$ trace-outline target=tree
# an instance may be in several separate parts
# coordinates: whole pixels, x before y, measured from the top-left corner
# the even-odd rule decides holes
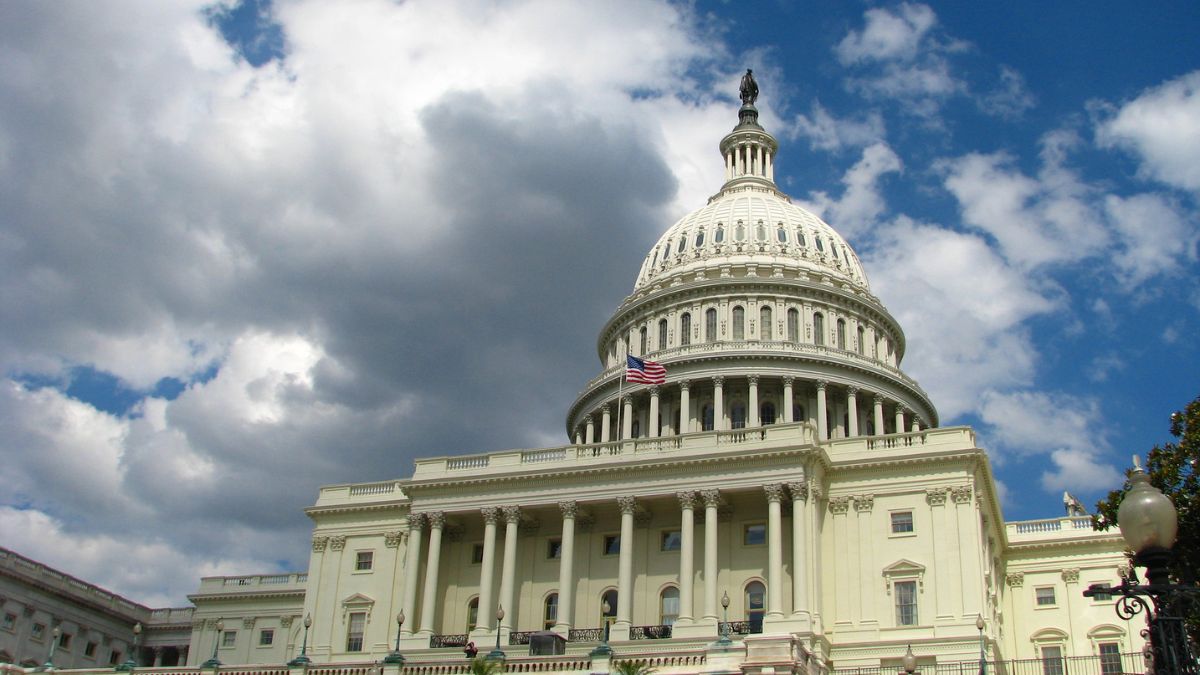
[[[1200,556],[1200,395],[1182,410],[1172,414],[1170,420],[1170,433],[1179,441],[1153,447],[1149,453],[1145,468],[1151,484],[1170,498],[1178,513],[1178,532],[1177,541],[1172,550],[1170,573],[1174,582],[1200,588],[1200,579],[1196,569]],[[1121,489],[1112,491],[1106,498],[1097,503],[1093,523],[1096,529],[1107,530],[1117,525],[1117,510],[1129,486],[1128,479]],[[1193,641],[1200,642],[1200,606],[1194,603],[1188,616],[1188,629]]]
[[[484,656],[476,656],[471,661],[468,668],[469,675],[498,675],[504,671],[504,664],[502,661],[489,659]]]
[[[656,669],[644,661],[632,660],[623,660],[614,663],[614,673],[617,675],[651,675]]]

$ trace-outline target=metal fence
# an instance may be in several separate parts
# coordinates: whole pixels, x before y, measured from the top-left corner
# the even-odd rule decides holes
[[[1000,660],[986,662],[986,675],[1140,675],[1146,672],[1144,657],[1139,651],[1134,653],[1042,659]],[[980,661],[974,660],[925,665],[918,668],[919,675],[980,675]],[[905,675],[900,665],[869,668],[836,668],[831,671],[832,675]]]

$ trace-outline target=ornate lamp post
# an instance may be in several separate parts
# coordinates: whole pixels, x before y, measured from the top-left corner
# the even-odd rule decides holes
[[[906,653],[902,658],[902,663],[903,671],[908,675],[913,675],[916,673],[917,663],[917,659],[913,653],[909,643]]]
[[[612,654],[612,650],[609,645],[610,629],[611,623],[608,619],[608,615],[612,611],[612,607],[607,600],[603,600],[601,605],[602,613],[602,622],[604,623],[603,632],[603,639],[601,643],[590,652],[590,656],[595,657],[604,656],[608,656]]]
[[[498,605],[496,613],[496,647],[485,657],[489,660],[502,660],[506,658],[506,654],[502,651],[500,643],[501,639],[501,623],[505,616],[505,612],[502,606]]]
[[[54,651],[57,647],[61,632],[60,627],[55,626],[51,632],[51,638],[45,663],[35,669],[36,672],[42,672],[52,670],[55,668],[52,661]]]
[[[132,630],[134,635],[133,646],[127,659],[114,670],[119,672],[133,672],[137,666],[137,655],[139,647],[140,638],[143,628],[139,621],[134,626]]]
[[[732,644],[730,637],[730,626],[728,620],[728,608],[731,601],[726,590],[721,598],[721,602],[723,613],[723,620],[720,629],[720,638],[716,643],[722,647],[726,647]]]
[[[301,653],[295,658],[288,662],[288,666],[308,666],[312,661],[306,656],[307,639],[308,631],[312,624],[311,614],[306,614],[303,622],[304,632]]]
[[[218,619],[215,629],[214,641],[212,655],[210,659],[201,664],[201,668],[218,668],[221,664],[217,657],[217,652],[223,633],[224,624],[222,619]]]
[[[1118,508],[1118,524],[1125,540],[1134,553],[1134,564],[1146,568],[1147,584],[1139,584],[1134,570],[1116,587],[1105,584],[1094,584],[1082,593],[1087,597],[1098,595],[1119,595],[1115,610],[1121,618],[1128,620],[1144,610],[1148,627],[1141,634],[1149,639],[1155,675],[1200,675],[1200,666],[1189,645],[1184,618],[1186,607],[1200,598],[1200,589],[1169,583],[1168,566],[1177,532],[1177,513],[1171,501],[1150,483],[1135,455],[1134,470],[1130,476],[1130,488]]]
[[[982,615],[978,615],[975,625],[979,633],[980,648],[979,675],[986,675],[986,656],[984,631],[985,625]]]
[[[384,658],[383,663],[388,664],[397,664],[402,666],[406,660],[400,652],[400,643],[401,631],[405,618],[403,609],[396,615],[397,629],[395,648],[389,655]]]

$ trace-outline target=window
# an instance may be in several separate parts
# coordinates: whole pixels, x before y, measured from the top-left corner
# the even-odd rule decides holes
[[[859,325],[857,328],[857,337],[856,348],[859,354],[865,354],[865,332],[863,326]]]
[[[735,402],[731,408],[731,414],[732,428],[735,429],[745,428],[746,424],[746,408],[744,404],[740,402]]]
[[[787,340],[791,342],[798,342],[799,311],[793,308],[788,310],[787,315]]]
[[[814,343],[818,345],[825,345],[824,324],[824,316],[820,313],[816,313],[813,315],[814,337]]]
[[[269,646],[273,644],[274,633],[274,629],[262,629],[259,634],[259,640],[258,642],[259,646]]]
[[[45,625],[40,623],[34,623],[31,629],[31,637],[38,640],[42,639],[45,631]]]
[[[806,247],[806,239],[803,230],[797,228],[796,233],[796,242],[802,247]]]
[[[558,601],[558,593],[550,593],[546,598],[544,604],[543,623],[544,629],[549,630],[557,623]]]
[[[765,226],[761,220],[756,227],[756,239],[759,241],[765,241],[767,238],[767,230]]]
[[[719,223],[714,237],[715,243],[722,243],[724,239],[724,232],[723,227]]]
[[[355,571],[368,571],[372,569],[373,563],[373,551],[358,551],[356,554]]]
[[[562,543],[560,538],[552,538],[547,541],[547,559],[561,559],[562,549]]]
[[[1097,592],[1092,595],[1093,602],[1104,602],[1111,601],[1113,596],[1110,592]],[[1095,582],[1101,584],[1105,582]]]
[[[704,245],[704,232],[702,229],[697,232],[695,239],[695,243],[694,246],[698,248]]]
[[[914,533],[914,528],[913,515],[911,511],[901,511],[890,513],[891,521],[891,532],[894,534]]]
[[[745,597],[746,619],[750,625],[750,633],[762,633],[762,622],[765,615],[765,587],[760,581],[753,581],[745,586]]]
[[[774,404],[770,402],[764,402],[760,407],[760,423],[765,426],[775,424],[776,422],[776,409]]]
[[[13,630],[15,626],[17,618],[17,615],[13,613],[5,613],[3,619],[2,627],[6,630]]]
[[[680,236],[677,248],[679,253],[683,253],[686,249],[687,243],[686,233]]]
[[[483,562],[484,554],[484,545],[481,543],[475,543],[472,545],[471,562],[473,564],[480,564]]]
[[[771,308],[767,306],[763,306],[760,310],[760,339],[769,341],[772,340],[772,312]]]
[[[669,257],[671,252],[671,245],[669,241],[665,247],[663,257],[663,262],[665,263]]]
[[[115,649],[110,651],[109,665],[115,665],[121,662],[122,657],[123,653]]]
[[[661,319],[658,323],[658,349],[663,350],[667,348],[667,323],[666,319]]]
[[[690,344],[691,330],[691,320],[690,313],[685,313],[681,315],[680,323],[680,346],[686,346]]]
[[[837,336],[837,347],[842,350],[846,350],[846,322],[842,319],[838,319],[836,324]]]
[[[712,342],[716,340],[717,317],[717,313],[716,309],[711,308],[705,311],[705,340],[708,342]]]
[[[346,648],[346,652],[361,652],[363,648],[363,643],[366,612],[350,612],[347,631]]]
[[[744,308],[740,306],[735,306],[733,309],[733,338],[736,340],[744,339],[744,334],[745,312]]]
[[[84,652],[84,656],[90,658],[94,658],[98,644],[95,642],[88,642],[85,646]]]
[[[1054,587],[1039,587],[1035,589],[1036,605],[1039,607],[1056,606],[1056,602],[1055,591]]]
[[[640,349],[638,353],[640,355],[645,355],[647,351],[648,347],[648,339],[647,330],[646,326],[642,326],[639,331],[640,339]]]
[[[702,431],[712,431],[714,428],[714,410],[711,404],[705,404],[702,409],[701,419]]]
[[[823,240],[818,235],[815,239],[816,246],[819,251],[823,253],[825,249],[824,247]]]
[[[740,242],[745,240],[745,225],[740,221],[736,224],[735,231],[735,240]]]
[[[793,421],[798,422],[806,420],[805,410],[802,405],[797,403],[793,403],[792,414],[793,412]]]
[[[893,586],[894,590],[896,607],[896,622],[898,626],[914,626],[918,624],[917,607],[917,583],[914,579],[905,581],[896,581]]]
[[[761,523],[755,524],[748,524],[744,526],[743,537],[743,543],[748,546],[759,545],[764,545],[766,542],[766,525]]]
[[[222,639],[221,646],[224,648],[230,648],[235,646],[236,644],[237,631],[232,630],[222,632]]]
[[[620,535],[616,534],[611,535],[605,535],[603,539],[603,555],[618,555],[620,552]]]
[[[58,642],[58,648],[63,649],[69,649],[72,639],[72,634],[64,632],[60,634]]]
[[[641,429],[640,420],[634,419],[631,424],[631,437],[635,439],[641,437]]]
[[[469,633],[476,629],[477,625],[479,605],[479,600],[477,596],[469,601],[467,609],[467,621],[466,632]]]
[[[783,243],[787,243],[787,232],[785,228],[781,222],[777,229],[777,238],[778,242]]]
[[[681,548],[681,534],[680,530],[666,530],[661,532],[660,539],[660,551],[679,551]]]
[[[1121,675],[1122,671],[1122,664],[1119,643],[1113,642],[1105,642],[1099,644],[1099,650],[1101,673],[1103,675]]]
[[[602,594],[600,606],[602,623],[612,623],[615,619],[618,606],[618,593],[614,588],[606,591]]]
[[[1062,655],[1062,648],[1056,645],[1054,646],[1043,646],[1041,650],[1043,675],[1064,675],[1064,665]]]
[[[660,596],[660,624],[665,625],[673,625],[677,620],[679,613],[679,589],[673,586],[669,586],[663,590]]]

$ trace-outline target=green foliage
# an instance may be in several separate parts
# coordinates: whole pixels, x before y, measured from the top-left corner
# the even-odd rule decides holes
[[[492,660],[488,659],[484,656],[480,655],[472,659],[469,665],[469,673],[472,675],[498,675],[504,672],[504,662],[501,660]]]
[[[1172,550],[1171,576],[1176,583],[1200,587],[1200,579],[1197,575],[1197,563],[1200,559],[1200,465],[1200,397],[1196,397],[1184,410],[1173,413],[1170,420],[1170,432],[1178,441],[1151,448],[1145,468],[1151,483],[1171,499],[1177,511],[1179,527],[1177,541]],[[1093,524],[1096,529],[1107,530],[1117,525],[1117,510],[1129,486],[1127,480],[1120,490],[1115,490],[1097,504]],[[1200,607],[1195,607],[1188,620],[1189,631],[1194,640],[1200,641]]]
[[[613,672],[617,675],[651,675],[656,669],[644,661],[630,660],[615,661]]]

